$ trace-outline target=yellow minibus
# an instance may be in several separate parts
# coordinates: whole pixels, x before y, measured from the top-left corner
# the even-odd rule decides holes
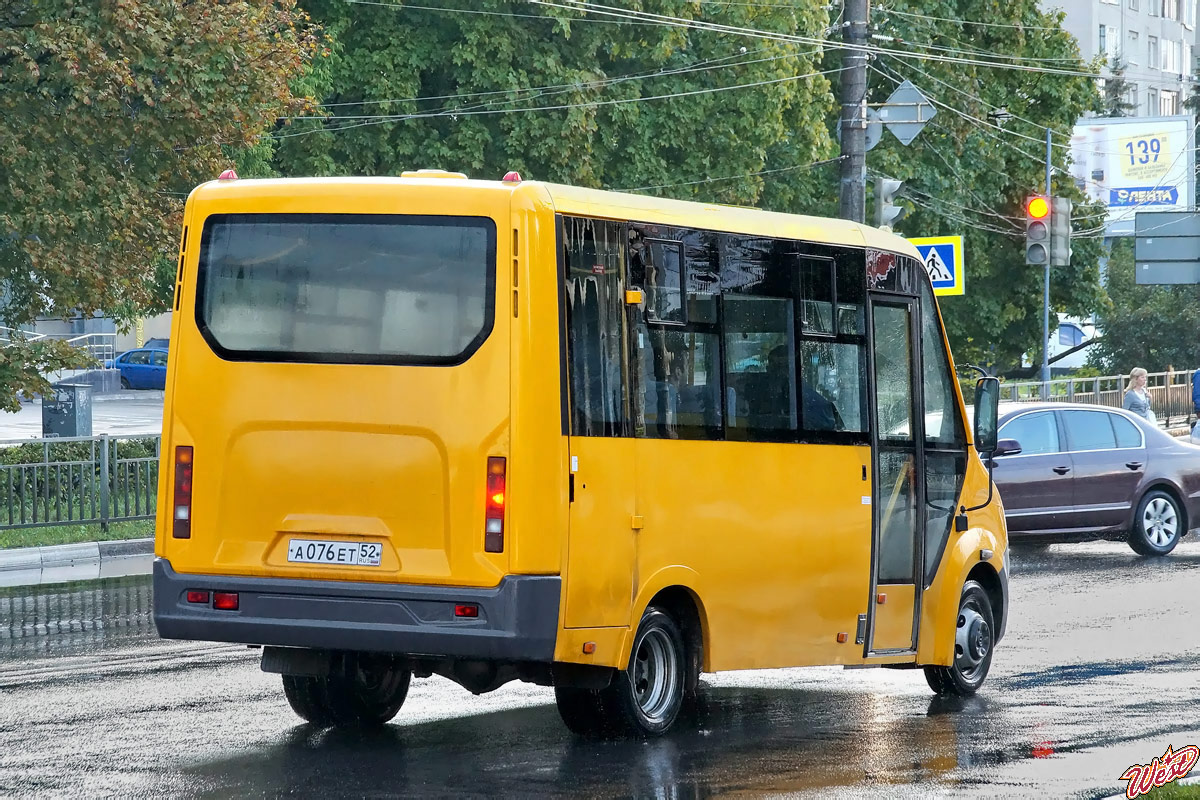
[[[1006,530],[982,454],[995,448],[996,381],[979,379],[971,430],[931,285],[916,250],[902,238],[854,223],[524,181],[514,172],[495,182],[422,169],[396,178],[239,180],[232,170],[192,191],[184,214],[167,377],[154,578],[154,619],[162,637],[261,645],[263,670],[281,675],[286,698],[301,717],[316,725],[381,724],[399,712],[412,677],[444,676],[479,694],[516,679],[552,686],[565,725],[584,735],[658,735],[670,728],[705,672],[818,665],[920,667],[938,693],[971,694],[982,685],[1007,618]]]

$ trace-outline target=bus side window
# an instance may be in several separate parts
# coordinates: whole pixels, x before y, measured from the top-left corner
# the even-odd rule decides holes
[[[798,428],[797,356],[795,330],[797,283],[794,262],[787,242],[722,233],[720,241],[722,294],[720,302],[724,351],[724,370],[729,406],[726,437],[734,440],[795,441]]]
[[[631,285],[646,289],[645,307],[634,315],[633,411],[635,435],[653,438],[720,440],[722,433],[722,405],[718,339],[713,322],[715,313],[704,296],[712,293],[707,288],[712,281],[696,282],[690,262],[685,264],[683,236],[690,237],[694,246],[698,233],[632,223],[629,228],[629,272]],[[707,263],[695,274],[708,273]]]
[[[796,242],[801,298],[805,312],[800,321],[801,342],[800,347],[801,425],[804,430],[820,434],[831,432],[867,432],[865,334],[865,287],[862,251],[835,248],[811,242]]]
[[[562,225],[564,250],[568,337],[568,361],[572,431],[576,436],[620,436],[626,433],[624,369],[624,338],[625,322],[623,224],[564,216]]]

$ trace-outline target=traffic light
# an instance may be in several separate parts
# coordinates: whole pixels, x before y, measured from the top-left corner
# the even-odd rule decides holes
[[[1025,263],[1032,265],[1048,265],[1050,261],[1050,225],[1052,214],[1050,198],[1040,195],[1027,197],[1025,204]]]
[[[896,196],[903,184],[903,181],[878,177],[875,180],[875,194],[876,226],[890,230],[893,223],[899,219],[905,211],[904,207],[895,204]]]
[[[1071,199],[1063,197],[1054,197],[1051,204],[1050,229],[1050,266],[1069,266],[1071,258],[1071,227],[1072,205]]]

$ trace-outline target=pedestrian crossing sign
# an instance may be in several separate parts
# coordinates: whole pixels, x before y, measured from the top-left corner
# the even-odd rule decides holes
[[[931,279],[935,295],[965,295],[965,278],[963,262],[963,245],[962,236],[940,236],[908,239],[919,252]]]

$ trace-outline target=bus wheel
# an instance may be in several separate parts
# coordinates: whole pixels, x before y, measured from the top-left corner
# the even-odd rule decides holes
[[[576,734],[587,737],[600,736],[606,732],[606,715],[602,690],[567,687],[555,687],[556,704],[561,718],[570,731]]]
[[[939,695],[969,696],[974,694],[982,684],[990,668],[994,646],[994,618],[990,601],[986,592],[978,582],[971,580],[964,585],[957,620],[955,640],[955,658],[952,666],[926,666],[924,670],[928,685]]]
[[[687,654],[680,628],[672,617],[659,608],[650,607],[643,616],[632,649],[630,663],[626,670],[617,674],[612,683],[604,692],[607,706],[611,711],[613,724],[616,731],[639,736],[656,736],[665,733],[675,721],[682,706],[686,680]]]
[[[290,705],[297,714],[311,724],[322,727],[343,726],[373,726],[385,724],[396,715],[405,701],[411,678],[411,671],[397,666],[386,657],[357,654],[345,654],[340,672],[323,677],[282,675],[284,691]]]

